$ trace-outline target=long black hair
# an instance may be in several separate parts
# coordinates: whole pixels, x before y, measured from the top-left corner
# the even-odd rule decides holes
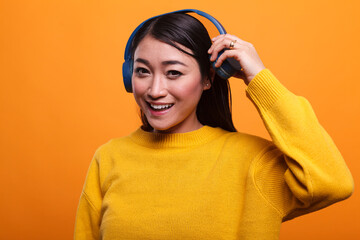
[[[211,79],[211,63],[207,52],[212,44],[210,37],[206,29],[200,21],[190,15],[183,13],[172,13],[148,20],[138,31],[133,40],[131,49],[132,58],[138,45],[145,36],[150,35],[158,40],[168,44],[189,55],[195,58],[199,65],[202,78],[206,77]],[[212,80],[210,89],[203,91],[202,95],[197,106],[196,114],[198,119],[201,124],[215,127],[219,127],[232,132],[236,131],[232,120],[231,107],[231,92],[228,80],[221,79],[216,73]],[[140,109],[141,119],[143,124],[142,128],[147,131],[153,130],[144,113]],[[178,46],[179,44],[189,49],[193,52],[191,54]]]

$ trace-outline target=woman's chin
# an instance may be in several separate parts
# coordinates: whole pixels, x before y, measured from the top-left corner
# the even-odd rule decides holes
[[[166,124],[162,123],[163,124],[149,122],[149,123],[152,127],[154,129],[153,132],[160,133],[176,133],[181,132],[182,127],[178,124],[173,124],[175,125],[170,124]]]
[[[161,133],[172,133],[177,132],[173,130],[175,130],[174,127],[166,126],[153,126],[152,124],[152,126],[154,130],[154,132]]]
[[[202,127],[203,126],[202,124],[198,122],[198,124],[194,124],[190,126],[187,126],[183,124],[179,124],[170,126],[155,126],[151,125],[153,128],[155,133],[168,133],[166,134],[175,133],[184,133],[193,131],[198,129]]]

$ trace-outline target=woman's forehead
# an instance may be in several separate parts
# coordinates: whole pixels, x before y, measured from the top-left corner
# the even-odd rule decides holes
[[[160,59],[163,61],[175,61],[180,59],[183,61],[192,62],[197,61],[193,57],[185,53],[186,52],[192,54],[192,51],[181,44],[175,43],[178,48],[159,40],[149,35],[142,39],[135,50],[134,55],[134,61],[139,58],[147,60],[150,59]],[[182,51],[177,48],[184,50]]]

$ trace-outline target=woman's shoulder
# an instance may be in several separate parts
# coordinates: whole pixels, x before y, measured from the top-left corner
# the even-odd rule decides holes
[[[234,143],[251,145],[266,146],[267,146],[273,143],[272,142],[262,137],[247,133],[243,132],[231,132],[224,130],[221,129],[223,137],[224,137],[228,140],[227,141]]]
[[[224,130],[220,128],[214,128],[219,134],[216,141],[219,141],[223,146],[223,150],[228,151],[237,151],[241,152],[245,151],[254,153],[255,155],[270,147],[270,148],[274,146],[273,142],[262,137],[247,133],[241,132],[231,132]]]
[[[97,155],[101,155],[110,153],[118,151],[122,151],[120,150],[124,148],[129,148],[131,145],[132,139],[131,141],[131,136],[133,133],[130,134],[125,136],[124,136],[112,138],[108,140],[108,141],[101,145],[97,148],[95,154]]]

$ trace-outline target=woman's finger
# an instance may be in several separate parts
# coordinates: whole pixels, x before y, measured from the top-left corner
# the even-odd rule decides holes
[[[224,35],[220,35],[212,39],[213,43],[209,50],[210,52],[212,49],[212,47],[220,42],[224,41],[225,40],[235,41],[239,43],[245,45],[249,43],[233,35],[227,34],[222,34]]]
[[[234,36],[230,35],[221,35],[217,37],[208,51],[209,54],[211,54],[211,58],[210,59],[211,61],[215,61],[220,51],[227,49],[232,49],[243,46],[246,47],[251,44],[249,43],[244,41]]]
[[[238,55],[239,53],[237,51],[233,50],[226,50],[225,52],[220,55],[216,61],[215,65],[213,66],[218,67],[220,67],[225,60],[230,57],[236,59],[238,61],[240,60]]]
[[[248,51],[250,50],[245,48],[243,49],[237,49],[227,50],[220,56],[219,57],[216,62],[215,67],[220,67],[223,62],[228,58],[233,58],[237,61],[238,61],[242,68],[246,79],[243,79],[247,82],[250,82],[256,75],[259,72],[265,68],[261,60],[258,56],[255,50],[253,51]]]
[[[229,50],[235,50],[242,51],[248,49],[249,47],[247,44],[245,45],[241,43],[239,43],[235,40],[225,40],[215,45],[212,51],[210,59],[211,61],[215,61],[218,57],[219,53],[224,50],[224,52],[228,51]]]
[[[212,53],[214,48],[221,43],[226,39],[230,39],[230,35],[228,34],[222,34],[224,35],[220,35],[212,39],[212,43],[213,42],[211,47],[209,48],[208,53],[210,54]]]

